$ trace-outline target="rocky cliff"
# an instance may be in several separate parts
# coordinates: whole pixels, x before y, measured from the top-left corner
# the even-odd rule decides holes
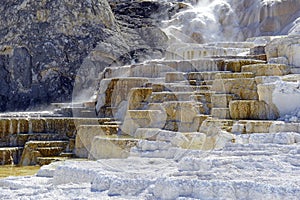
[[[163,57],[168,45],[173,42],[172,38],[178,41],[201,43],[213,41],[244,40],[249,37],[264,35],[299,34],[300,5],[298,0],[285,1],[281,0],[205,0],[201,1],[195,0],[176,1],[164,0],[151,1],[133,0],[129,3],[125,0],[88,0],[84,1],[74,0],[43,0],[39,1],[29,0],[3,0],[0,6],[0,111],[15,110],[22,110],[54,102],[64,102],[74,100],[74,96],[78,96],[77,91],[89,91],[85,93],[80,92],[79,99],[88,99],[91,94],[89,87],[94,86],[99,74],[107,66],[128,64],[141,62],[145,60]],[[163,31],[158,27],[167,26]]]
[[[1,83],[1,100],[0,111],[6,110],[25,109],[33,105],[68,99],[72,90],[72,82],[76,73],[76,69],[88,52],[96,46],[98,42],[106,39],[117,26],[109,5],[106,1],[80,1],[76,0],[68,1],[44,1],[21,0],[17,1],[3,1],[0,7],[1,14],[0,17],[1,26],[0,37],[1,50],[0,73],[2,78]]]
[[[179,8],[175,4],[167,3],[148,3],[143,16],[138,14],[144,6],[140,3],[130,4],[125,4],[120,1],[115,1],[97,0],[84,1],[74,0],[45,0],[41,1],[27,0],[10,1],[6,0],[0,4],[0,75],[1,79],[0,100],[0,111],[26,109],[40,105],[71,100],[74,82],[78,77],[77,70],[83,65],[93,65],[97,69],[94,73],[101,71],[104,67],[113,63],[123,64],[145,59],[155,55],[160,56],[164,53],[166,36],[157,28],[150,16],[156,12],[157,6],[162,8],[166,14],[170,9],[174,10]],[[137,15],[139,20],[135,21]]]

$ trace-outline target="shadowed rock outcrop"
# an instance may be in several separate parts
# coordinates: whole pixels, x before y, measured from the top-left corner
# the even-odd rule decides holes
[[[0,104],[0,111],[11,110],[24,110],[38,105],[47,104],[51,102],[65,102],[71,100],[75,80],[86,75],[77,72],[81,66],[92,66],[95,70],[87,70],[96,75],[106,67],[116,63],[120,65],[150,58],[155,55],[161,56],[166,48],[165,44],[167,39],[163,32],[156,28],[154,23],[147,24],[142,17],[139,21],[131,22],[136,18],[126,18],[120,13],[113,13],[109,4],[106,0],[81,1],[77,0],[65,1],[44,1],[22,0],[12,2],[5,0],[0,7],[0,75],[1,79]],[[132,5],[137,7],[131,13],[136,16],[142,5]],[[163,8],[168,7],[172,8],[172,4],[166,4]],[[157,12],[154,8],[146,14]],[[115,14],[119,15],[116,21]],[[82,83],[86,83],[85,79]]]
[[[69,1],[30,1],[5,1],[1,3],[0,9],[1,13],[0,18],[1,25],[0,36],[0,64],[0,72],[2,79],[1,103],[0,108],[1,111],[8,110],[25,109],[33,105],[70,99],[70,95],[72,91],[72,83],[75,77],[76,72],[82,61],[92,49],[96,46],[99,41],[103,41],[117,30],[114,17],[107,2],[95,0],[91,1],[83,2],[75,0]]]

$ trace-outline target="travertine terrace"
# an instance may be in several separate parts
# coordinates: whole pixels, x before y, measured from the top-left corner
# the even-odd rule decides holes
[[[191,1],[177,4],[186,9],[176,14],[168,22],[164,22],[163,29],[168,37],[168,46],[163,57],[122,65],[116,63],[106,67],[92,78],[88,75],[84,83],[91,83],[93,89],[87,101],[78,101],[75,97],[85,94],[84,87],[74,87],[72,103],[53,103],[49,112],[3,113],[0,117],[0,160],[1,164],[44,165],[35,176],[23,177],[10,177],[0,180],[0,197],[18,199],[26,198],[49,199],[57,198],[66,199],[212,199],[298,199],[300,195],[300,78],[299,40],[297,18],[300,14],[298,1],[257,1],[221,1],[202,1]],[[217,31],[224,26],[223,35],[209,34],[203,29],[179,30],[193,25],[197,21],[206,24],[225,16],[212,30]],[[118,5],[118,1],[110,1],[112,8],[123,8],[123,4]],[[189,16],[191,23],[180,26]],[[218,8],[223,8],[221,15],[216,15]],[[254,12],[259,12],[260,17],[254,16]],[[292,18],[287,17],[289,8]],[[232,22],[238,23],[232,29]],[[241,8],[244,12],[237,12]]]

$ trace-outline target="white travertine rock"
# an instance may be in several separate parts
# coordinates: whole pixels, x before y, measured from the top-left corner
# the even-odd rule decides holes
[[[89,154],[91,150],[92,144],[94,137],[99,136],[112,135],[116,135],[118,132],[118,126],[116,125],[82,125],[78,127],[75,144],[75,154],[77,157],[84,158],[88,158]]]
[[[270,133],[285,132],[293,132],[300,133],[300,123],[286,123],[282,121],[277,121],[279,122],[272,123],[272,125],[270,127],[269,131]]]
[[[159,129],[164,127],[167,118],[165,112],[161,110],[127,110],[122,126],[120,128],[124,134],[134,136],[135,133],[138,128],[157,128]]]
[[[148,151],[163,150],[167,150],[172,146],[169,142],[159,141],[154,141],[140,140],[137,145],[137,147],[141,149],[143,151]]]
[[[219,0],[217,1],[199,1],[198,5],[190,9],[184,11],[177,14],[168,22],[168,27],[164,29],[170,39],[171,43],[180,43],[182,48],[184,43],[200,43],[220,41],[242,41],[248,38],[267,35],[281,35],[288,34],[292,35],[299,34],[300,26],[299,27],[300,8],[300,4],[298,0],[290,0],[286,1],[278,0],[271,1],[263,0]]]
[[[272,96],[273,98],[273,102],[279,110],[280,116],[290,113],[296,109],[300,107],[299,103],[300,101],[300,82],[276,82],[276,86]]]
[[[284,59],[283,58],[287,59],[287,64],[293,67],[299,68],[300,66],[300,59],[298,55],[300,50],[300,36],[298,35],[291,35],[289,36],[275,39],[268,43],[266,47],[266,52],[268,61],[273,62],[273,63],[278,61],[278,63],[282,63]]]
[[[131,148],[137,145],[138,139],[130,138],[120,138],[118,137],[112,138],[100,136],[95,136],[92,142],[91,143],[91,147],[88,158],[94,160],[102,159],[121,158],[127,158],[130,154],[130,148]]]
[[[206,141],[206,134],[197,132],[193,132],[195,133],[189,133],[184,135],[188,138],[189,142],[182,146],[182,148],[187,149],[203,149],[205,141]]]
[[[258,85],[258,90],[259,100],[264,101],[272,108],[274,112],[279,112],[277,113],[281,116],[279,117],[284,117],[285,115],[290,113],[300,107],[299,103],[300,101],[300,87],[297,76],[293,76],[289,75],[285,79],[285,75],[282,79],[287,81],[279,81],[273,82],[267,83],[269,82],[263,83]]]

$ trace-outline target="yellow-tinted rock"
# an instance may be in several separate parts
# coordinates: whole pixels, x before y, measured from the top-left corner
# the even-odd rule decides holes
[[[152,94],[152,89],[150,88],[134,88],[130,90],[128,101],[128,110],[135,110],[140,109],[145,105],[142,103],[146,103],[149,102],[150,95]]]
[[[234,99],[234,95],[228,94],[213,94],[211,98],[212,103],[212,107],[215,108],[227,108],[229,106],[229,102],[233,100]]]
[[[218,134],[219,131],[224,130],[228,127],[231,127],[233,124],[233,120],[227,119],[221,119],[207,118],[202,124],[200,128],[199,132],[205,133],[206,135],[210,137],[215,135]]]
[[[5,148],[0,148],[0,165],[11,165],[18,164],[18,160],[20,156],[21,150],[21,148],[17,147],[9,147]]]
[[[126,158],[128,157],[130,153],[130,149],[136,145],[138,141],[138,139],[130,138],[112,138],[100,137],[98,136],[93,139],[92,143],[91,150],[89,153],[89,159],[97,160],[98,159],[122,158]]]
[[[230,113],[228,108],[212,108],[212,112],[211,113],[212,117],[218,118],[221,119],[230,119]]]
[[[204,146],[206,141],[206,134],[197,132],[190,132],[192,133],[188,133],[184,134],[189,141],[183,144],[182,147],[182,148],[189,149],[203,149]]]
[[[177,82],[184,81],[186,80],[185,75],[184,73],[180,72],[167,72],[165,76],[165,82],[168,83],[173,83]]]
[[[256,76],[280,76],[287,75],[289,72],[290,74],[290,67],[286,65],[278,64],[255,64],[253,65],[247,65],[242,67],[242,72],[251,72]]]
[[[258,98],[257,90],[257,86],[254,78],[239,78],[237,79],[216,79],[213,84],[212,89],[214,91],[216,91],[216,93],[229,94],[233,94],[240,98],[241,99],[253,100],[257,100]]]
[[[219,73],[215,75],[215,79],[226,79],[241,78],[254,78],[254,74],[250,72],[244,72],[242,73]]]
[[[148,82],[148,79],[144,78],[114,78],[112,79],[103,79],[100,84],[100,89],[97,102],[96,109],[99,114],[102,115],[104,114],[102,109],[106,109],[108,107],[117,108],[117,110],[112,114],[117,118],[123,119],[124,115],[125,115],[124,111],[127,107],[127,105],[128,95],[131,89],[134,88],[141,87]]]
[[[118,132],[118,126],[114,125],[83,125],[79,127],[76,137],[75,146],[75,153],[77,157],[86,158],[88,158],[89,153],[91,150],[92,140],[93,142],[94,137],[99,136],[112,135],[112,134],[116,135]]]
[[[122,123],[121,130],[123,134],[125,134],[133,136],[138,128],[162,128],[164,125],[166,121],[166,115],[164,111],[158,110],[128,110],[126,113],[123,124]]]
[[[28,142],[27,142],[24,148],[21,159],[19,163],[20,165],[25,166],[29,165],[33,165],[37,164],[37,158],[43,156],[41,152],[43,152],[47,154],[47,156],[54,156],[53,154],[57,155],[59,150],[59,152],[61,152],[67,148],[68,142],[66,141],[30,141]],[[45,150],[40,152],[39,149],[43,150]],[[53,147],[53,152],[52,150]]]
[[[242,66],[246,65],[255,64],[262,64],[266,63],[265,61],[253,60],[230,60],[226,62],[225,66],[225,70],[231,71],[234,72],[241,72]]]
[[[277,107],[273,102],[273,93],[275,89],[276,85],[276,83],[272,84],[259,84],[258,86],[258,90],[259,100],[267,103],[270,109],[274,114],[275,116],[279,116],[279,111]]]
[[[275,119],[277,116],[272,112],[270,108],[264,101],[248,100],[238,100],[234,101],[231,101],[229,105],[231,119]]]
[[[172,101],[174,102],[167,102],[163,103],[163,106],[166,112],[167,116],[167,120],[175,120],[181,122],[193,122],[195,116],[201,113],[197,110],[195,106],[195,102],[189,102],[181,101],[183,102],[177,101],[179,102]]]
[[[279,59],[277,58],[284,58],[285,62],[284,64],[290,65],[290,66],[299,68],[300,66],[300,60],[298,55],[299,53],[300,48],[299,43],[300,39],[299,35],[291,35],[286,37],[278,38],[276,39],[267,44],[266,48],[266,52],[267,56],[269,62],[278,63]]]

